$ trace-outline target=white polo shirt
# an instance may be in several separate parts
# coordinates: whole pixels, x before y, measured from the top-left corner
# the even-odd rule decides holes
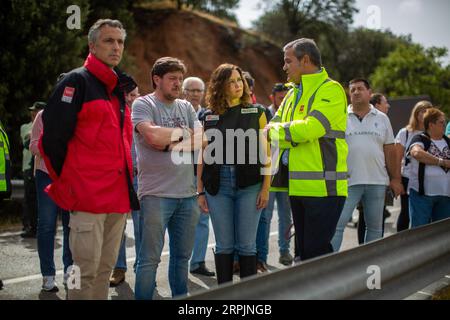
[[[393,144],[395,142],[391,124],[389,118],[383,113],[379,111],[371,105],[369,113],[361,120],[353,111],[352,104],[348,108],[348,113],[346,135],[346,139],[349,151],[347,161],[349,175],[348,186],[364,184],[377,185],[389,185],[389,178],[386,166],[383,145]]]

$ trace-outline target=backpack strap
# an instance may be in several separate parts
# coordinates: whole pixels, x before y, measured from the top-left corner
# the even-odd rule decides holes
[[[421,162],[419,162],[418,178],[419,182],[419,194],[423,196],[425,194],[424,191],[424,186],[425,164]],[[424,132],[420,134],[421,141],[424,145],[424,151],[427,152],[431,145],[431,140],[429,136],[426,132]]]

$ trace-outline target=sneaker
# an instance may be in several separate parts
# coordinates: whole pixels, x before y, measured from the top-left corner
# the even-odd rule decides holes
[[[268,267],[266,263],[262,261],[258,261],[257,264],[257,271],[261,273],[269,272]]]
[[[58,292],[59,290],[55,281],[55,276],[44,276],[43,279],[42,290],[46,292]]]
[[[199,267],[195,269],[190,271],[191,274],[197,274],[210,277],[215,276],[215,272],[208,270],[204,262],[200,263],[199,262]]]
[[[292,265],[293,261],[293,259],[292,255],[288,252],[283,252],[285,253],[281,253],[279,259],[279,263],[285,265],[285,266],[289,266]]]
[[[115,287],[117,286],[125,280],[125,276],[126,270],[120,269],[114,269],[109,281],[110,281],[110,287]]]

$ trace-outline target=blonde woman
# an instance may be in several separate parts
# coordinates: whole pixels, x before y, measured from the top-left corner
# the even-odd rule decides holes
[[[423,100],[418,102],[414,107],[411,113],[408,125],[399,131],[396,137],[396,142],[397,158],[402,162],[397,165],[401,166],[402,181],[405,191],[408,190],[409,172],[411,166],[409,164],[410,161],[405,159],[405,152],[412,140],[414,136],[424,131],[424,126],[423,117],[427,109],[431,108],[432,106],[431,102]],[[405,194],[401,195],[401,210],[397,222],[397,231],[399,232],[409,228],[409,197],[406,191]]]

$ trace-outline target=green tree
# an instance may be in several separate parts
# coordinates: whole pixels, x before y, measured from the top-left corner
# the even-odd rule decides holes
[[[449,115],[450,107],[450,66],[443,66],[440,59],[447,55],[447,49],[434,47],[424,49],[421,45],[415,44],[413,45],[402,45],[392,52],[385,58],[381,60],[380,64],[376,69],[371,79],[373,87],[391,97],[405,96],[428,95],[431,97],[433,103],[438,106]]]
[[[349,30],[349,26],[352,21],[352,14],[357,11],[354,7],[354,1],[329,1],[325,0],[295,1],[280,0],[275,3],[266,2],[266,11],[261,18],[253,22],[254,28],[267,36],[281,46],[294,39],[304,37],[314,39],[320,48],[323,62],[331,76],[335,79],[345,83],[355,77],[368,77],[373,73],[381,58],[385,57],[399,45],[412,43],[410,37],[399,37],[394,35],[389,31],[379,31],[360,28],[353,30]],[[329,10],[331,5],[333,9]]]
[[[90,0],[89,3],[88,19],[87,20],[86,26],[90,26],[97,20],[101,18],[107,18],[120,20],[124,26],[127,32],[128,36],[132,36],[135,30],[135,24],[133,15],[132,11],[133,7],[133,0],[117,0],[113,1],[109,0]]]
[[[132,14],[128,11],[131,7],[131,1],[77,0],[63,0],[59,1],[47,0],[9,0],[0,2],[0,15],[1,27],[0,34],[2,41],[0,48],[0,118],[7,129],[11,142],[14,174],[20,173],[21,146],[19,134],[20,125],[29,121],[28,108],[36,100],[46,101],[60,73],[68,71],[82,64],[88,51],[86,34],[91,23],[99,18],[109,17],[119,19],[123,22],[128,31],[133,25]],[[80,29],[68,29],[67,22],[72,13],[67,13],[67,8],[72,5],[78,5],[80,9]]]
[[[346,30],[353,20],[353,14],[357,12],[354,0],[279,0],[275,2],[265,0],[265,12],[258,20],[254,21],[253,25],[256,30],[268,34],[274,40],[278,42],[285,42],[296,37],[301,34],[317,35],[324,31],[323,26],[333,26],[334,29],[342,29]],[[275,31],[275,27],[279,27]]]
[[[326,44],[324,48],[321,47],[327,66],[336,70],[336,74],[332,74],[345,83],[356,77],[369,78],[379,64],[381,59],[386,57],[400,45],[404,45],[408,46],[412,43],[410,36],[397,36],[388,31],[383,31],[371,30],[364,28],[358,28],[358,29],[328,38],[333,46],[328,50]]]
[[[87,12],[87,0],[64,0],[56,2],[49,0],[38,1],[34,0],[11,0],[1,2],[0,14],[2,43],[0,57],[0,65],[2,78],[0,80],[0,117],[7,128],[11,143],[11,155],[13,166],[13,173],[20,172],[21,146],[19,134],[19,128],[21,124],[30,121],[27,109],[36,100],[47,100],[48,95],[59,74],[81,64],[80,54],[86,41],[81,36]],[[81,12],[81,30],[69,30],[66,23],[70,15],[66,10],[72,4],[80,6]]]
[[[240,0],[175,0],[178,10],[180,10],[184,7],[187,7],[207,12],[218,17],[227,19],[232,21],[237,22],[237,19],[235,15],[231,10],[235,8],[239,4]]]

